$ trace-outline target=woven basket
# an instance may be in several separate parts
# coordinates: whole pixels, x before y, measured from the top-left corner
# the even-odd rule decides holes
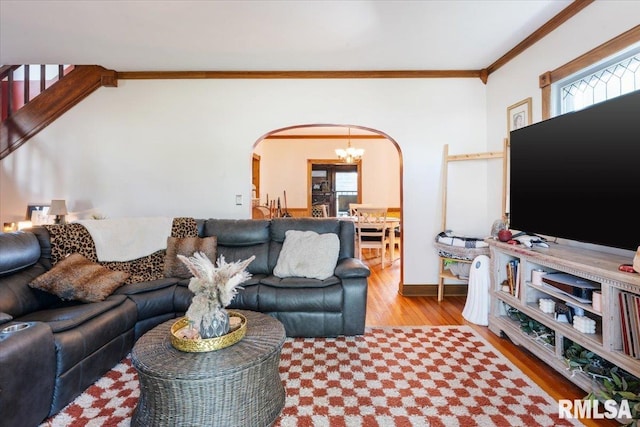
[[[176,321],[171,327],[171,343],[173,347],[181,351],[188,352],[206,352],[218,350],[228,347],[240,341],[245,336],[247,328],[247,318],[238,312],[229,311],[229,317],[239,317],[241,321],[240,327],[233,331],[223,336],[205,339],[185,339],[177,336],[178,331],[188,326],[188,319],[183,317]]]
[[[448,258],[464,260],[473,260],[477,256],[481,255],[485,255],[489,256],[490,252],[489,247],[475,248],[468,248],[444,244],[443,243],[435,242],[434,245],[438,250],[439,256]]]

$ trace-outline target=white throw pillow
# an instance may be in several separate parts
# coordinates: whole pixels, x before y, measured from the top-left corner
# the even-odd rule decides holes
[[[339,256],[340,243],[337,235],[333,233],[320,234],[310,231],[288,230],[285,234],[285,239],[276,265],[274,269],[274,275],[282,278],[287,277],[302,277],[323,280],[333,275]]]

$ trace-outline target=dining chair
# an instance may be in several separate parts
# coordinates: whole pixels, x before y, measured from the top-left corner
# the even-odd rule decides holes
[[[394,253],[399,254],[400,252],[401,242],[402,236],[401,225],[399,221],[399,213],[388,212],[387,218],[389,223],[389,235],[393,234],[394,247],[392,252],[390,247],[390,254]],[[392,262],[400,259],[399,255],[392,257]],[[398,219],[398,223],[393,223],[388,219]]]
[[[252,209],[252,218],[255,219],[265,219],[271,218],[271,213],[269,208],[265,206],[254,206]]]
[[[362,259],[362,249],[376,249],[380,252],[381,268],[385,267],[386,250],[390,242],[387,218],[388,207],[360,206],[355,209],[355,224],[359,259]]]
[[[394,233],[394,244],[393,242],[394,247],[392,253],[398,254],[396,256],[392,257],[392,262],[393,262],[400,259],[400,253],[401,241],[402,237],[401,226],[400,225],[396,225],[396,226],[390,228],[390,233]]]
[[[313,205],[311,208],[311,216],[314,217],[328,217],[327,205],[323,204],[318,204],[320,205]]]
[[[358,207],[369,207],[373,206],[371,204],[353,203],[349,203],[349,216],[355,217],[356,216],[356,212],[355,212]]]

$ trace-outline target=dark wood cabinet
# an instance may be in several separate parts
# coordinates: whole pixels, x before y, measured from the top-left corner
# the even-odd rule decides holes
[[[309,192],[310,210],[312,206],[319,205],[326,205],[328,215],[333,217],[345,215],[348,215],[348,207],[349,203],[359,203],[359,198],[358,194],[361,190],[360,169],[360,162],[354,164],[340,163],[342,162],[329,163],[327,160],[317,163],[313,160],[309,160],[310,184]]]
[[[326,205],[328,214],[330,216],[336,216],[335,209],[334,175],[328,166],[329,165],[316,165],[312,171],[312,186],[311,191],[312,205]]]

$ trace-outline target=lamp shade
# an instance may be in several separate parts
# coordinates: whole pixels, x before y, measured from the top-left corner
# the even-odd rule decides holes
[[[51,205],[48,212],[49,215],[67,215],[67,209],[65,200],[55,200],[55,199],[51,201]]]

